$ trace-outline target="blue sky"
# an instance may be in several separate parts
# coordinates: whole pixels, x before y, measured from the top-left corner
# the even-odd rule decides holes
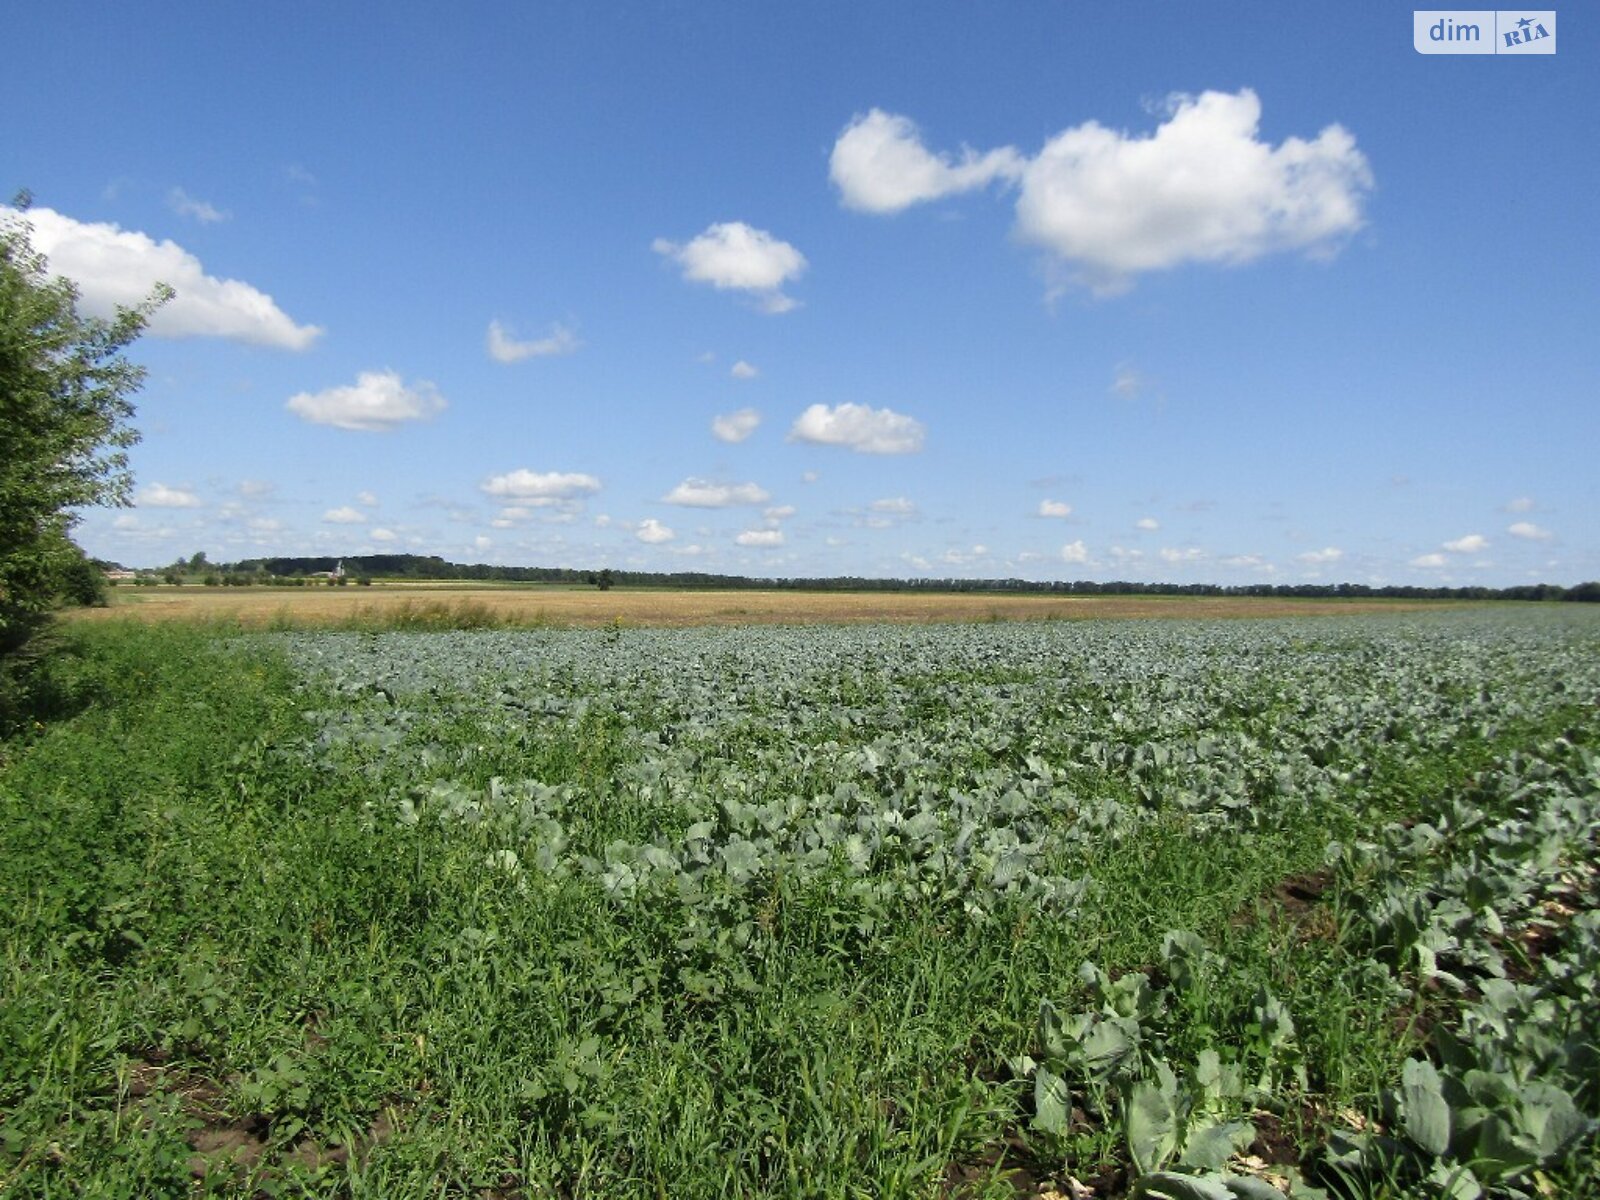
[[[90,553],[142,566],[203,550],[215,561],[271,554],[436,553],[458,561],[771,574],[1490,584],[1599,578],[1600,233],[1595,222],[1600,73],[1592,5],[1561,10],[1555,56],[1419,56],[1412,47],[1412,9],[1383,4],[462,4],[90,4],[56,1],[11,9],[0,186],[33,192],[35,239],[93,308],[137,296],[159,277],[179,290],[135,352],[150,374],[138,401],[137,507],[86,512],[78,536]]]

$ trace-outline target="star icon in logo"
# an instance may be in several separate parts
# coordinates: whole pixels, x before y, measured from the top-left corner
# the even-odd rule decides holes
[[[1526,32],[1528,26],[1532,25],[1534,23],[1530,18],[1524,17],[1517,22],[1517,25]]]

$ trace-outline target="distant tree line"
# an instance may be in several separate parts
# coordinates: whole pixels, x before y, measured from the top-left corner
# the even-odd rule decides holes
[[[1585,582],[1569,587],[1546,583],[1497,588],[1325,583],[1219,585],[1126,581],[1034,581],[1019,579],[816,577],[758,577],[700,572],[665,572],[451,563],[438,556],[382,554],[350,557],[268,557],[214,565],[199,554],[152,574],[159,578],[203,575],[203,582],[213,585],[343,583],[314,577],[332,572],[342,560],[347,579],[361,585],[374,579],[519,582],[575,586],[657,588],[684,590],[762,590],[1069,595],[1236,596],[1284,598],[1365,598],[1600,602],[1600,581]]]

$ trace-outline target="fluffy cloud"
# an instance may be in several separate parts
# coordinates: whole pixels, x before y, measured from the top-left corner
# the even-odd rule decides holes
[[[357,524],[364,523],[367,515],[352,506],[342,506],[324,511],[321,520],[326,523],[341,524]]]
[[[324,332],[319,327],[296,324],[264,293],[244,282],[207,275],[198,259],[170,240],[157,242],[144,233],[124,230],[112,223],[83,223],[47,208],[29,208],[23,217],[32,227],[32,245],[48,257],[51,271],[71,279],[80,289],[82,310],[92,315],[111,316],[118,305],[133,306],[143,302],[158,282],[174,288],[175,296],[155,312],[148,326],[151,334],[165,337],[214,336],[277,348],[305,350]],[[13,210],[0,208],[0,219],[17,216]]]
[[[910,516],[915,514],[917,510],[916,504],[908,498],[902,497],[895,497],[875,500],[869,506],[873,512],[901,516]]]
[[[922,449],[926,429],[920,421],[888,409],[876,409],[863,405],[847,403],[832,407],[814,403],[802,413],[790,430],[789,439],[819,444],[844,446],[856,452],[889,455],[914,453]]]
[[[1552,532],[1533,523],[1524,521],[1514,523],[1509,526],[1507,531],[1513,536],[1528,540],[1550,540],[1553,536]]]
[[[676,536],[675,532],[655,518],[647,518],[640,523],[635,532],[636,539],[649,544],[660,544],[673,540]]]
[[[1506,511],[1513,513],[1524,513],[1532,511],[1534,507],[1534,501],[1531,497],[1523,496],[1512,499],[1505,505]]]
[[[1089,121],[1057,133],[1031,160],[1006,147],[982,154],[967,148],[958,160],[928,152],[909,119],[876,110],[851,122],[834,146],[829,171],[847,206],[883,213],[999,180],[1017,183],[1016,234],[1048,252],[1072,278],[1104,293],[1124,289],[1138,274],[1191,262],[1238,264],[1278,251],[1326,252],[1362,226],[1362,206],[1374,178],[1351,133],[1337,124],[1325,127],[1312,141],[1292,136],[1275,146],[1259,139],[1261,104],[1253,90],[1170,96],[1165,118],[1151,135],[1137,136]]]
[[[298,393],[286,402],[286,407],[307,421],[357,431],[386,431],[408,421],[428,419],[448,405],[432,383],[421,380],[408,387],[396,371],[361,372],[355,385],[328,389],[315,393]]]
[[[1159,557],[1165,562],[1171,564],[1200,561],[1206,557],[1205,552],[1198,547],[1190,547],[1180,548],[1166,547],[1159,550]]]
[[[1221,565],[1229,568],[1258,570],[1270,574],[1275,572],[1276,568],[1259,555],[1253,554],[1239,554],[1225,557],[1220,560]]]
[[[1428,553],[1409,560],[1409,566],[1421,568],[1441,568],[1447,565],[1447,558],[1441,553]]]
[[[1150,517],[1139,518],[1135,523],[1136,528],[1145,531],[1158,531],[1161,525],[1157,519]]]
[[[1304,552],[1297,556],[1298,561],[1310,565],[1324,565],[1339,561],[1343,556],[1342,549],[1334,547],[1327,547],[1322,549]]]
[[[781,292],[784,284],[799,277],[807,267],[806,259],[795,247],[743,222],[716,223],[684,245],[658,237],[651,248],[681,265],[684,280],[709,284],[719,290],[735,290],[751,294],[766,312],[775,314],[790,311],[798,303]]]
[[[1068,503],[1044,498],[1040,503],[1037,516],[1051,518],[1065,518],[1070,517],[1073,511],[1073,506]]]
[[[1017,234],[1049,251],[1096,290],[1118,290],[1141,272],[1170,268],[1186,262],[1240,264],[1274,251],[1327,249],[1362,226],[1362,202],[1373,181],[1370,169],[1351,134],[1339,125],[1327,125],[1312,142],[1292,136],[1275,147],[1258,139],[1261,105],[1253,90],[1171,97],[1167,119],[1148,137],[1129,136],[1091,121],[1056,134],[1026,166],[1017,207]]]
[[[1137,562],[1145,558],[1145,552],[1139,549],[1127,548],[1117,545],[1112,545],[1108,552],[1111,558],[1119,564]]]
[[[750,530],[739,533],[735,539],[738,545],[749,547],[774,547],[783,545],[785,540],[783,531],[774,529]]]
[[[205,201],[189,196],[182,187],[174,187],[169,191],[167,200],[169,208],[180,216],[192,217],[204,224],[218,223],[227,220],[230,214],[217,208]]]
[[[374,542],[390,543],[398,540],[398,534],[388,528],[377,527],[369,530],[369,538]]]
[[[143,507],[168,508],[195,508],[201,506],[201,501],[193,492],[180,488],[176,488],[157,482],[138,492],[135,499],[138,506]]]
[[[376,495],[369,491],[363,490],[357,494],[357,501],[361,504],[370,507],[374,507],[378,505],[379,501]]]
[[[715,416],[711,425],[714,436],[720,440],[729,443],[739,443],[745,440],[759,427],[762,417],[756,409],[746,407],[732,413]]]
[[[732,366],[729,373],[734,379],[747,380],[755,378],[759,375],[759,369],[744,360],[738,360]]]
[[[718,508],[742,505],[758,505],[766,503],[770,498],[769,493],[755,483],[719,484],[697,478],[687,478],[663,497],[661,502],[688,507]]]
[[[551,333],[544,338],[528,341],[517,341],[498,319],[490,321],[486,337],[486,344],[489,355],[501,364],[510,364],[532,357],[567,355],[575,351],[581,344],[572,332],[559,324],[552,327]]]
[[[1060,556],[1065,563],[1084,564],[1089,562],[1089,552],[1084,542],[1080,539],[1062,546]]]
[[[792,505],[771,506],[763,510],[763,517],[770,522],[775,522],[787,519],[795,514],[796,508]]]
[[[830,158],[830,176],[847,207],[874,213],[896,213],[912,205],[956,193],[977,189],[997,180],[1013,182],[1021,177],[1025,160],[1009,146],[981,154],[964,146],[959,157],[932,153],[924,146],[917,128],[910,119],[874,108],[868,114],[854,118],[837,139]]]
[[[1485,537],[1479,534],[1473,533],[1444,543],[1442,547],[1446,551],[1463,554],[1476,553],[1488,548],[1489,542]]]
[[[535,472],[525,468],[520,468],[502,475],[492,476],[480,485],[480,490],[490,495],[511,498],[528,504],[543,505],[574,499],[601,489],[601,483],[597,478],[586,473]],[[515,511],[507,508],[506,513]]]

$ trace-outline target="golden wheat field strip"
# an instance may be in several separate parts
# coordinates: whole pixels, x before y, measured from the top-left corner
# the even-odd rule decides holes
[[[934,594],[857,592],[593,590],[437,583],[380,585],[369,588],[118,588],[109,608],[76,610],[72,619],[225,622],[256,626],[279,624],[314,627],[358,623],[388,623],[401,616],[434,615],[439,623],[594,627],[612,624],[662,627],[748,624],[915,623],[1005,620],[1153,618],[1259,618],[1393,612],[1445,606],[1442,602],[1234,597],[1051,596],[958,593]],[[451,622],[452,612],[465,620]]]

